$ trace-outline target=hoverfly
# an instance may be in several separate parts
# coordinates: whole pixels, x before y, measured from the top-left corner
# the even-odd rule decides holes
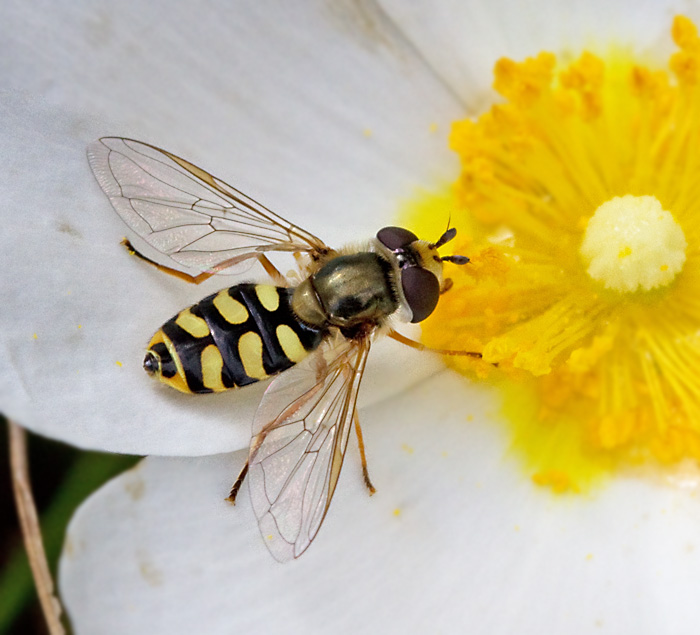
[[[298,558],[315,538],[329,508],[342,465],[352,424],[356,427],[366,484],[372,493],[355,404],[372,340],[381,333],[418,348],[426,348],[392,330],[393,324],[422,321],[432,313],[449,282],[442,277],[443,261],[463,265],[469,260],[462,256],[438,256],[438,249],[457,234],[450,228],[434,243],[421,240],[407,229],[386,226],[362,247],[335,249],[207,172],[169,152],[139,141],[108,136],[89,145],[88,160],[97,180],[122,219],[135,234],[160,253],[169,266],[149,261],[161,268],[182,275],[183,268],[202,272],[193,282],[221,272],[238,272],[259,261],[275,284],[237,284],[212,295],[175,315],[156,332],[147,348],[143,366],[151,376],[185,393],[207,393],[232,389],[275,376],[262,399],[253,422],[249,457],[228,496],[233,503],[246,474],[253,506],[266,546],[278,561]],[[266,256],[268,252],[290,252],[298,260],[301,282],[294,284],[279,272]],[[479,353],[458,353],[478,357]]]

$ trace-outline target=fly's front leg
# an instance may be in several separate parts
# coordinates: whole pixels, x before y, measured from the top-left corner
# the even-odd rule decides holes
[[[482,354],[478,352],[443,349],[437,349],[429,347],[419,342],[405,336],[393,330],[388,332],[388,336],[397,341],[412,348],[423,351],[429,351],[445,355],[460,356],[466,356],[478,359],[482,359]]]

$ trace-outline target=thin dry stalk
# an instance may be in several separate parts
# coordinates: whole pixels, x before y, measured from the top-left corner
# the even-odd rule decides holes
[[[27,458],[26,435],[24,429],[8,420],[10,461],[14,494],[24,542],[42,609],[50,635],[65,635],[65,630],[60,619],[62,611],[60,603],[54,593],[54,588],[43,544],[40,526],[32,492]]]

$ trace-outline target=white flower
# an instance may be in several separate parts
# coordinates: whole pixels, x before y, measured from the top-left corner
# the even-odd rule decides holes
[[[401,199],[454,177],[457,168],[445,141],[450,122],[488,104],[492,62],[503,54],[517,59],[544,49],[575,50],[592,41],[631,43],[644,53],[666,34],[674,10],[687,8],[670,2],[514,3],[507,2],[249,3],[202,5],[169,3],[51,6],[39,12],[20,5],[6,11],[0,29],[7,91],[2,95],[3,201],[3,307],[0,316],[0,410],[30,429],[84,447],[151,455],[191,457],[241,450],[248,445],[251,420],[263,387],[208,397],[178,396],[149,381],[140,367],[143,345],[163,320],[226,282],[189,286],[129,256],[118,243],[126,231],[90,174],[83,148],[99,135],[118,134],[158,144],[208,169],[335,245],[367,237],[394,220]],[[246,496],[235,509],[222,502],[245,453],[204,458],[151,458],[96,493],[80,510],[71,527],[61,568],[61,592],[77,633],[380,632],[594,632],[602,627],[617,632],[697,632],[700,616],[691,591],[700,580],[693,549],[699,510],[687,493],[636,481],[618,481],[597,497],[555,504],[501,460],[503,439],[485,424],[489,399],[443,371],[433,358],[387,344],[372,351],[360,409],[377,497],[366,497],[354,456],[350,456],[330,514],[316,543],[302,559],[283,568],[272,561],[261,543]]]

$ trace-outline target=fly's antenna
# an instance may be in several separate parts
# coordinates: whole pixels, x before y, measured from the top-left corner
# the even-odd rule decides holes
[[[432,247],[439,248],[456,237],[457,229],[453,227],[449,229],[449,221],[448,223],[448,228],[441,236],[436,243],[432,244]],[[452,255],[441,257],[440,260],[444,262],[450,262],[454,264],[461,265],[467,264],[470,260],[468,257],[460,255]]]
[[[437,242],[432,244],[432,247],[439,248],[445,244],[450,241],[456,236],[457,231],[454,227],[452,228],[448,228],[442,235]]]
[[[451,210],[448,214],[448,219],[447,226],[445,232],[449,231],[451,224]]]
[[[468,257],[460,255],[452,255],[450,256],[441,257],[440,260],[444,262],[450,262],[454,264],[461,265],[467,264],[470,260]]]

